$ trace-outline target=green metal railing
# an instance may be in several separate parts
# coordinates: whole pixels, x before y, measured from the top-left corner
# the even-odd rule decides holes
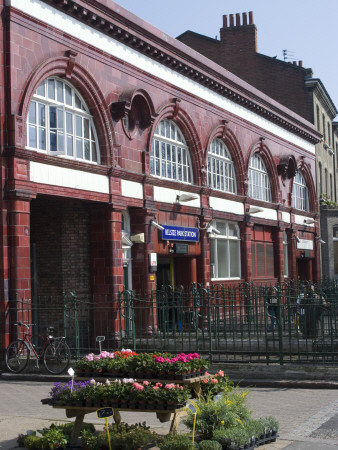
[[[33,316],[37,324],[35,332],[40,332],[49,325],[54,325],[56,334],[66,336],[75,359],[90,352],[98,352],[97,336],[106,336],[101,349],[131,348],[139,352],[145,351],[198,352],[214,362],[233,362],[325,364],[338,365],[338,282],[326,280],[318,288],[319,296],[303,295],[308,289],[308,284],[284,283],[277,286],[277,325],[271,332],[271,320],[267,300],[268,286],[259,286],[249,283],[242,283],[235,287],[213,286],[208,288],[194,284],[188,289],[166,287],[144,295],[131,291],[123,291],[116,297],[84,299],[71,292],[59,299],[40,299],[35,306],[28,300],[14,300],[8,313],[12,324],[18,320],[30,321]],[[17,327],[11,326],[13,337]]]

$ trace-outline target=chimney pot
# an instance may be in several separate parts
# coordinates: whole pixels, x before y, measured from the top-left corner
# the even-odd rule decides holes
[[[228,19],[227,15],[223,15],[223,28],[227,28],[228,24],[227,17]]]
[[[236,13],[236,26],[240,26],[241,24],[240,17],[240,13]]]
[[[242,13],[242,15],[243,25],[247,25],[247,13]]]
[[[297,62],[295,61],[293,61],[293,65],[297,65]]]
[[[302,67],[303,67],[303,62],[301,59],[299,62],[299,66]]]
[[[230,27],[233,27],[234,25],[234,15],[232,14],[229,15],[230,19]]]
[[[249,23],[250,25],[254,24],[253,12],[251,11],[249,11]]]

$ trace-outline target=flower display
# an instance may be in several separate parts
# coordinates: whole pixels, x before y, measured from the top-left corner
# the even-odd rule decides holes
[[[128,404],[128,402],[145,402],[160,403],[165,410],[168,403],[173,404],[175,408],[184,406],[190,396],[190,390],[187,386],[171,383],[167,384],[157,383],[151,383],[147,381],[140,383],[132,379],[120,379],[113,382],[106,381],[102,383],[93,379],[83,382],[74,382],[73,389],[71,382],[63,384],[59,383],[55,383],[50,393],[51,404],[71,405],[75,403],[80,403],[95,406],[111,405],[115,402]]]
[[[216,374],[212,375],[205,371],[206,378],[201,382],[201,387],[202,397],[205,399],[211,399],[216,395],[221,392],[226,392],[232,390],[233,383],[229,379],[223,372],[225,371],[219,370]]]
[[[85,376],[92,375],[99,375],[100,371],[104,377],[110,374],[117,377],[122,377],[130,374],[136,378],[151,378],[182,379],[202,375],[208,366],[208,362],[200,357],[198,353],[181,354],[175,355],[168,353],[159,353],[155,354],[147,353],[137,353],[129,349],[124,349],[114,352],[103,351],[97,355],[91,353],[75,363],[75,368],[78,376],[84,372]]]

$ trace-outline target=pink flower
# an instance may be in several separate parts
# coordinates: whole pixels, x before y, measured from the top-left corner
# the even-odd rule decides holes
[[[159,390],[159,387],[157,386],[153,386],[153,390]]]
[[[205,372],[205,375],[207,376],[211,375],[207,372]]]
[[[93,361],[94,359],[94,354],[92,353],[87,355],[85,356],[87,357],[85,357],[87,361]]]
[[[160,388],[164,385],[162,383],[158,382],[157,382],[155,386],[159,388]]]
[[[137,391],[141,391],[144,390],[144,386],[136,382],[133,384],[133,386]]]
[[[203,383],[207,384],[208,383],[208,379],[204,379],[203,382]]]
[[[224,372],[221,370],[219,370],[218,374],[222,377],[224,377]]]
[[[160,356],[155,358],[155,362],[163,363],[164,362],[164,358]]]
[[[143,380],[143,385],[146,386],[150,385],[149,384],[149,383],[146,379],[144,382]]]
[[[211,380],[213,384],[218,384],[218,380],[214,378]]]
[[[171,390],[171,389],[175,388],[175,386],[172,382],[171,384],[167,384],[165,385],[165,389]]]

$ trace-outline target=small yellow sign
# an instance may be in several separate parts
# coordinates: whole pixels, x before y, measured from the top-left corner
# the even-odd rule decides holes
[[[155,276],[153,275],[154,274],[150,275],[150,281],[154,281],[155,280]]]

